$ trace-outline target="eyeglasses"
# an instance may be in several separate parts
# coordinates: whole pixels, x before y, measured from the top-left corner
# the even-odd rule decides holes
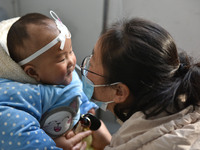
[[[83,76],[87,76],[88,72],[89,72],[96,75],[103,77],[106,77],[104,76],[89,70],[88,69],[90,65],[90,60],[92,56],[91,54],[90,56],[88,56],[84,58],[82,63],[80,67],[81,69],[81,73]]]
[[[92,81],[87,78],[87,75],[89,71],[91,73],[105,78],[106,76],[101,75],[89,70],[88,69],[90,65],[90,60],[92,56],[91,54],[90,56],[88,56],[84,58],[82,63],[80,67],[81,69],[81,73],[84,77],[84,78],[88,84],[89,84],[94,87],[110,86],[115,85],[120,83],[122,82],[117,82],[109,84],[95,85],[92,83]]]

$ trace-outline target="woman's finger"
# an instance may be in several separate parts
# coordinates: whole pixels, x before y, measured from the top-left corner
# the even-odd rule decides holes
[[[77,144],[71,149],[74,150],[85,150],[87,146],[86,142],[81,142]]]
[[[86,142],[82,142],[82,146],[81,146],[80,150],[85,150],[87,146],[87,143]]]
[[[65,135],[66,139],[69,139],[73,137],[74,135],[75,137],[75,133],[72,131],[70,131]]]
[[[77,134],[70,139],[68,139],[72,145],[75,145],[79,143],[86,137],[92,134],[92,131],[90,130],[88,130]]]

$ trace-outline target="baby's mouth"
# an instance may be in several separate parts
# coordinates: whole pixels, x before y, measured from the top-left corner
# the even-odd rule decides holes
[[[71,74],[72,71],[67,71],[67,76]]]
[[[75,70],[75,66],[72,66],[68,68],[70,70],[67,70],[66,76],[68,76]]]
[[[67,72],[66,77],[69,77],[71,74],[71,72]]]
[[[72,73],[74,69],[69,69],[71,70],[67,70],[67,72],[66,76],[68,76]]]

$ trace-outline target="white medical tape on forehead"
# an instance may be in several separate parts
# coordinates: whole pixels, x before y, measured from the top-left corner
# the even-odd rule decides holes
[[[25,59],[17,63],[22,66],[23,65],[31,61],[48,50],[60,41],[61,41],[61,40],[63,36],[63,35],[61,32],[55,39],[46,45],[42,48],[31,55]]]
[[[65,41],[66,38],[70,39],[71,38],[71,34],[66,26],[61,22],[59,18],[56,14],[55,12],[51,11],[50,10],[50,14],[55,21],[56,24],[58,29],[60,32],[60,33],[56,38],[46,45],[39,50],[34,53],[28,57],[23,60],[17,63],[21,66],[31,61],[48,50],[60,41],[61,42],[60,49],[61,50],[63,50],[64,49]]]

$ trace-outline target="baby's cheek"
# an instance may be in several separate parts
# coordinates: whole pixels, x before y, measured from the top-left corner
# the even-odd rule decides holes
[[[74,64],[76,64],[76,57],[74,53]]]

